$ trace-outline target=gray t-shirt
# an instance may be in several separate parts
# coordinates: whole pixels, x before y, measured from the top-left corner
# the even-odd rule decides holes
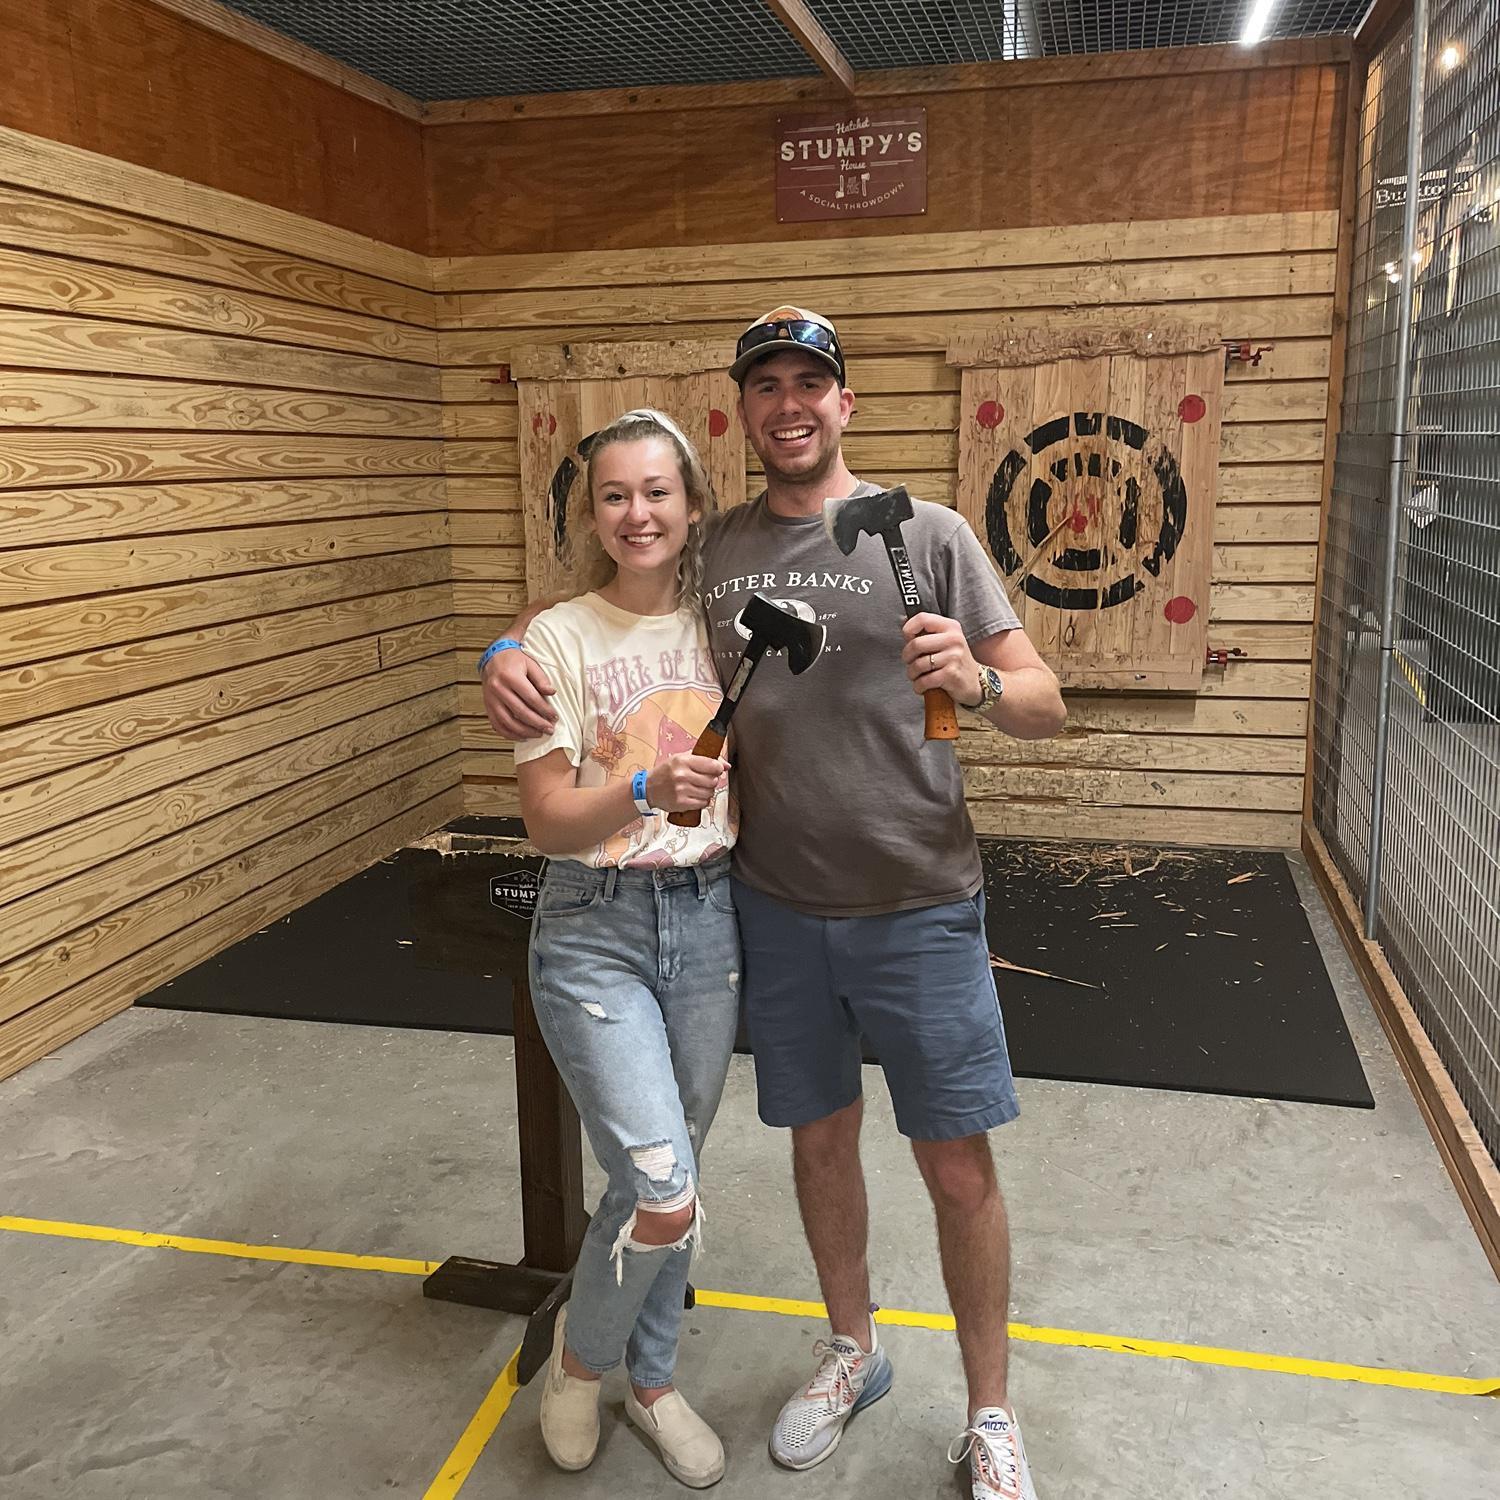
[[[705,590],[710,641],[721,680],[727,683],[746,645],[736,620],[754,591],[827,626],[823,656],[801,676],[791,676],[780,653],[767,652],[733,717],[734,787],[742,815],[734,871],[746,884],[804,912],[824,916],[871,915],[967,899],[980,888],[982,873],[954,744],[924,741],[924,709],[901,663],[903,610],[885,546],[878,537],[862,536],[850,557],[838,552],[819,516],[792,519],[773,515],[762,497],[717,516],[707,538]],[[925,608],[958,620],[971,643],[1020,625],[993,566],[965,520],[942,506],[917,500],[902,533]],[[861,483],[853,494],[876,493],[879,487]]]

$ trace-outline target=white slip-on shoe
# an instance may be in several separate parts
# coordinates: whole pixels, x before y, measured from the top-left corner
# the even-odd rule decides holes
[[[664,1465],[675,1478],[691,1488],[706,1488],[718,1482],[725,1472],[725,1454],[719,1437],[676,1390],[672,1390],[647,1407],[638,1402],[633,1391],[627,1391],[625,1405],[628,1416],[657,1446]]]
[[[540,1424],[545,1445],[555,1464],[564,1470],[577,1471],[588,1467],[596,1454],[600,1428],[598,1407],[602,1381],[580,1379],[567,1373],[562,1364],[566,1313],[566,1305],[558,1311],[541,1404]]]

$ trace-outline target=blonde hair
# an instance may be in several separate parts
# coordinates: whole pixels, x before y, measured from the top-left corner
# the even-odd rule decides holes
[[[595,434],[588,449],[585,477],[590,522],[569,528],[566,558],[575,587],[580,594],[606,585],[616,572],[616,563],[604,549],[593,521],[595,462],[604,449],[614,444],[664,436],[675,450],[689,510],[698,509],[698,519],[689,521],[687,536],[677,565],[678,607],[698,609],[702,604],[704,564],[703,553],[706,517],[718,507],[703,458],[673,419],[657,409],[641,408],[620,415]]]

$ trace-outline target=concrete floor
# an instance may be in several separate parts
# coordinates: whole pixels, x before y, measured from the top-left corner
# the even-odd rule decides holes
[[[1017,1239],[1013,1317],[1023,1323],[1428,1372],[1500,1378],[1500,1292],[1326,917],[1313,917],[1378,1103],[1374,1112],[1023,1080],[1023,1118],[995,1138]],[[415,1276],[287,1265],[0,1231],[0,1493],[6,1500],[353,1499],[455,1495],[439,1472],[519,1340],[519,1319],[423,1301]],[[520,1254],[511,1045],[507,1039],[132,1010],[0,1086],[0,1214],[280,1245],[438,1260],[453,1252],[506,1260]],[[1041,1498],[1101,1497],[1491,1500],[1500,1492],[1500,1402],[1026,1342],[1015,1345],[1013,1385]],[[721,1497],[959,1497],[942,1453],[962,1418],[962,1388],[950,1334],[886,1328],[898,1376],[893,1395],[857,1421],[835,1459],[803,1476],[774,1469],[763,1444],[778,1403],[806,1375],[817,1324],[797,1317],[700,1307],[686,1321],[681,1384],[724,1435],[730,1462]],[[789,1188],[785,1138],[756,1125],[749,1062],[738,1058],[705,1166],[709,1247],[694,1280],[715,1291],[816,1298]],[[591,1472],[557,1473],[539,1444],[536,1385],[519,1392],[461,1489],[465,1500],[684,1495],[621,1416],[619,1375],[606,1386],[605,1441]],[[877,1078],[870,1079],[867,1143],[876,1296],[889,1307],[946,1312],[929,1212]]]

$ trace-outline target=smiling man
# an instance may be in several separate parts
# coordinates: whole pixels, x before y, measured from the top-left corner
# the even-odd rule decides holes
[[[877,492],[850,473],[841,446],[854,406],[837,329],[819,313],[783,305],[755,320],[739,338],[733,365],[744,429],[767,474],[764,493],[718,517],[705,545],[705,596],[710,642],[723,677],[744,650],[738,617],[753,591],[828,628],[818,669],[746,697],[736,714],[733,747],[742,824],[732,869],[744,954],[742,997],[756,1065],[759,1111],[767,1125],[790,1128],[799,1207],[832,1326],[811,1378],[785,1404],[770,1435],[770,1454],[788,1469],[810,1469],[834,1452],[848,1419],[891,1389],[893,1369],[870,1314],[867,1201],[858,1145],[862,1118],[861,1035],[872,1044],[932,1203],[969,1394],[967,1418],[949,1457],[969,1461],[974,1500],[1036,1500],[1007,1386],[1009,1231],[987,1134],[1018,1110],[985,937],[981,864],[952,741],[924,741],[923,693],[937,687],[1017,739],[1051,737],[1066,719],[1057,681],[1027,640],[993,567],[967,523],[948,508],[918,501],[902,532],[921,595],[935,606],[907,622],[884,548],[872,537],[842,556],[821,523],[824,499]],[[484,678],[486,709],[499,734],[522,738],[550,719],[546,679],[520,650],[492,658]]]

